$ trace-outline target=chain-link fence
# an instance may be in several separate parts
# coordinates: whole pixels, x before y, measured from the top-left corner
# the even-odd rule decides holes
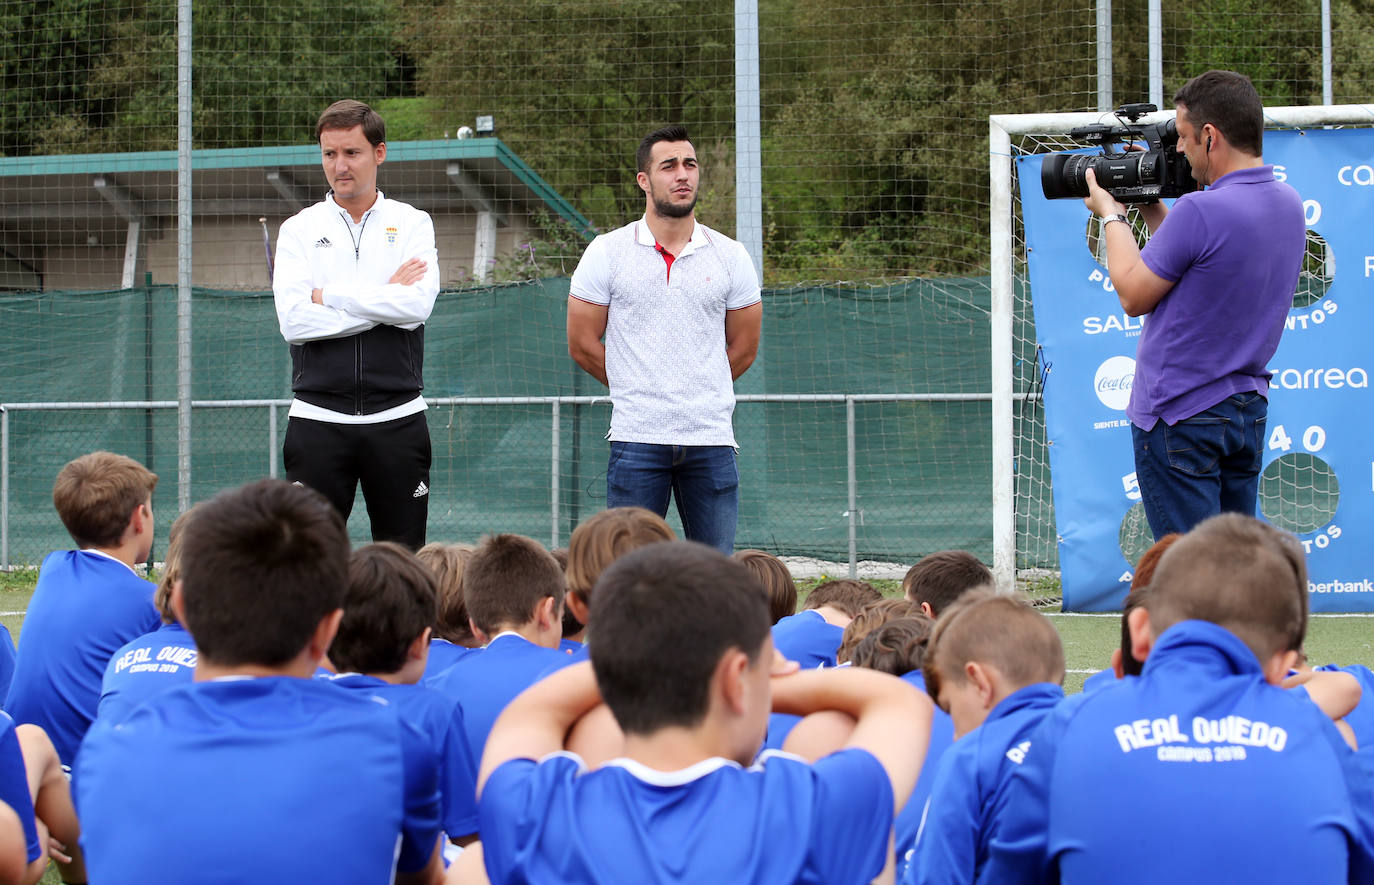
[[[146,460],[163,478],[157,501],[164,526],[183,503],[272,470],[289,394],[286,351],[265,296],[278,226],[326,191],[312,130],[319,111],[342,96],[373,103],[389,124],[381,190],[429,212],[435,221],[444,291],[428,334],[426,378],[437,467],[430,536],[466,540],[483,530],[517,530],[554,543],[600,502],[607,419],[604,390],[567,359],[561,315],[568,277],[590,234],[622,225],[643,212],[632,153],[643,133],[672,121],[691,131],[704,171],[698,217],[761,253],[767,301],[762,356],[737,386],[743,492],[740,542],[786,553],[905,560],[950,545],[991,557],[988,114],[1097,110],[1171,91],[1199,70],[1228,66],[1250,74],[1268,104],[1365,101],[1374,59],[1374,27],[1357,2],[1176,3],[742,0],[738,2],[357,0],[237,0],[193,6],[188,0],[0,0],[0,155],[1,402],[9,403],[4,466],[8,560],[29,563],[66,542],[46,497],[57,468],[70,457],[103,446]],[[1048,476],[1018,476],[1017,521],[1050,524]],[[1054,565],[1053,535],[1039,532],[1021,565]],[[36,409],[32,403],[106,403],[103,407]]]

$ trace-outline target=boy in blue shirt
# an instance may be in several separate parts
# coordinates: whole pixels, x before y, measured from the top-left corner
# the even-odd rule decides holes
[[[772,627],[772,640],[784,658],[797,662],[803,670],[819,667],[835,667],[838,661],[836,657],[846,627],[866,607],[882,600],[881,593],[865,582],[843,579],[821,583],[808,595],[801,612],[780,619]]]
[[[1003,805],[1009,773],[1025,739],[1063,696],[1064,654],[1058,633],[1043,615],[1013,597],[981,592],[967,595],[948,609],[938,622],[928,644],[924,673],[928,693],[951,715],[957,740],[941,760],[904,883],[973,883],[987,856],[987,843]]]
[[[904,597],[920,606],[925,614],[934,619],[964,594],[975,589],[993,589],[994,583],[991,571],[972,554],[961,550],[946,550],[927,555],[910,568],[903,578],[902,587]]]
[[[416,726],[429,738],[437,759],[443,811],[442,824],[451,841],[466,841],[477,830],[474,763],[468,747],[461,710],[455,700],[417,684],[426,668],[435,600],[434,578],[410,550],[391,541],[362,546],[351,555],[343,619],[330,649],[330,658],[339,670],[332,683],[364,694],[379,697],[394,705],[404,720]]]
[[[197,659],[195,641],[177,620],[171,604],[172,588],[180,575],[179,561],[180,533],[195,511],[193,507],[175,519],[170,529],[166,558],[154,595],[154,604],[163,622],[161,627],[126,644],[114,653],[104,673],[97,714],[98,718],[119,720],[145,699],[166,689],[192,681]]]
[[[571,663],[571,657],[557,649],[561,638],[565,582],[562,569],[547,550],[530,538],[509,533],[486,537],[469,560],[463,580],[465,602],[475,637],[484,643],[484,648],[461,658],[428,685],[461,705],[474,771],[494,721],[513,698],[548,672]]]
[[[479,776],[479,809],[487,874],[494,883],[754,882],[868,883],[885,868],[894,809],[904,802],[919,768],[932,705],[919,692],[887,674],[851,669],[801,673],[776,655],[770,639],[768,602],[744,567],[711,548],[686,541],[641,547],[614,563],[599,580],[591,614],[597,631],[590,662],[564,669],[526,691],[509,706],[494,728]],[[848,747],[811,765],[784,755],[765,754],[758,765],[746,769],[761,739],[770,706],[803,715],[827,709],[843,712],[857,720]],[[562,752],[566,732],[604,699],[626,736],[624,756],[588,773],[578,757]]]
[[[160,620],[152,602],[154,586],[136,573],[133,566],[148,561],[154,534],[152,495],[158,477],[128,457],[107,452],[94,452],[71,461],[58,473],[53,492],[54,507],[79,549],[53,552],[45,558],[21,633],[15,671],[6,708],[17,722],[37,724],[49,736],[63,764],[71,766],[82,738],[96,716],[103,674],[114,652],[128,642],[156,628]]]
[[[1178,541],[1162,556],[1142,606],[1131,613],[1132,652],[1145,664],[1140,676],[1065,700],[1046,717],[1020,756],[980,882],[1110,881],[1119,883],[1200,882],[1374,882],[1374,800],[1367,777],[1329,719],[1313,704],[1279,687],[1294,662],[1306,628],[1306,569],[1297,539],[1248,516],[1221,514],[1202,523]],[[1130,797],[1104,814],[1103,785],[1116,797]]]
[[[195,638],[199,652],[195,682],[152,696],[120,722],[97,721],[82,746],[75,779],[82,818],[82,843],[91,881],[109,885],[125,883],[231,881],[288,885],[308,881],[371,885],[380,882],[433,885],[442,878],[440,808],[434,754],[424,737],[381,700],[312,678],[341,621],[349,552],[346,529],[337,511],[318,493],[282,480],[266,480],[224,492],[200,506],[181,536],[181,580],[173,589],[173,609]]]

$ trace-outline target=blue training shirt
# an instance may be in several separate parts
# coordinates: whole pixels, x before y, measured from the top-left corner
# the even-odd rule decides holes
[[[439,786],[442,797],[442,825],[449,838],[466,836],[477,832],[476,775],[468,745],[461,708],[456,701],[434,690],[417,685],[392,684],[375,677],[354,673],[345,673],[332,678],[333,683],[349,690],[382,697],[395,706],[404,720],[414,725],[429,738],[438,760]]]
[[[98,718],[121,719],[148,697],[175,686],[190,683],[193,679],[198,655],[195,641],[181,625],[174,622],[136,639],[116,651],[105,671],[97,714]]]
[[[1041,683],[1021,688],[998,703],[979,727],[955,741],[939,765],[911,863],[902,882],[929,885],[936,883],[971,885],[985,861],[993,822],[1001,812],[1014,760],[1024,753],[1023,743],[1053,707],[1065,697],[1061,686]]]
[[[459,702],[462,709],[474,770],[478,770],[488,734],[501,712],[517,695],[549,673],[575,662],[574,658],[556,649],[539,646],[514,633],[503,633],[494,638],[485,648],[463,657],[428,686]]]
[[[7,626],[0,622],[0,708],[4,707],[13,677],[16,662],[17,652],[12,636]]]
[[[843,628],[830,624],[816,610],[806,610],[780,619],[771,629],[775,647],[786,659],[798,662],[803,670],[825,666],[830,667],[836,666],[836,655],[843,636]]]
[[[919,776],[911,795],[897,815],[894,828],[894,845],[897,862],[897,878],[901,878],[908,868],[911,852],[917,841],[917,837],[943,756],[955,742],[952,719],[949,714],[935,705],[933,711],[929,743]],[[900,678],[925,693],[925,681],[921,670],[913,670]]]
[[[427,740],[384,699],[346,690],[325,680],[277,677],[223,679],[175,687],[148,699],[121,722],[96,721],[78,758],[76,783],[85,858],[91,882],[114,885],[154,882],[240,883],[292,885],[304,882],[374,885],[391,881],[394,871],[415,872],[428,865],[440,832],[440,807],[434,754]]]
[[[1139,677],[1066,699],[1045,717],[1015,768],[979,882],[1002,883],[1069,881],[1156,885],[1161,882],[1279,882],[1336,883],[1374,881],[1374,796],[1369,779],[1332,723],[1311,703],[1266,682],[1256,656],[1233,633],[1208,622],[1183,621],[1167,629],[1155,643]]]
[[[724,758],[710,758],[682,771],[660,772],[624,758],[589,772],[578,757],[559,752],[538,763],[526,758],[508,761],[491,774],[478,803],[486,868],[492,882],[576,883],[868,883],[883,869],[894,805],[891,784],[877,759],[864,750],[848,749],[809,764],[785,755],[768,754],[748,770]]]
[[[430,639],[427,662],[424,673],[421,679],[421,684],[429,684],[436,680],[441,673],[462,658],[476,650],[438,638]]]
[[[152,602],[155,586],[134,573],[130,567],[105,555],[88,551],[56,551],[45,557],[21,633],[15,672],[6,708],[18,723],[36,723],[48,734],[63,764],[71,765],[84,734],[96,716],[103,675],[113,654],[128,642],[159,627],[161,620]]]
[[[44,853],[46,846],[40,845],[36,825],[34,808],[32,803],[22,751],[16,732],[16,724],[8,714],[0,712],[0,801],[9,806],[20,820],[25,838],[27,862],[32,863]]]

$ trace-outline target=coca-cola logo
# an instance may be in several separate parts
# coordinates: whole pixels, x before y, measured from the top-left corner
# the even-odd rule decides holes
[[[1094,379],[1094,390],[1099,400],[1107,407],[1119,411],[1124,411],[1129,403],[1135,372],[1135,360],[1125,356],[1113,356],[1102,363],[1096,371]]]

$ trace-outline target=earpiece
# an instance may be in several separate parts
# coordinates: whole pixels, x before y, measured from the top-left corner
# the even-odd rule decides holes
[[[1212,139],[1209,135],[1206,142],[1206,151],[1209,152],[1212,145]]]

